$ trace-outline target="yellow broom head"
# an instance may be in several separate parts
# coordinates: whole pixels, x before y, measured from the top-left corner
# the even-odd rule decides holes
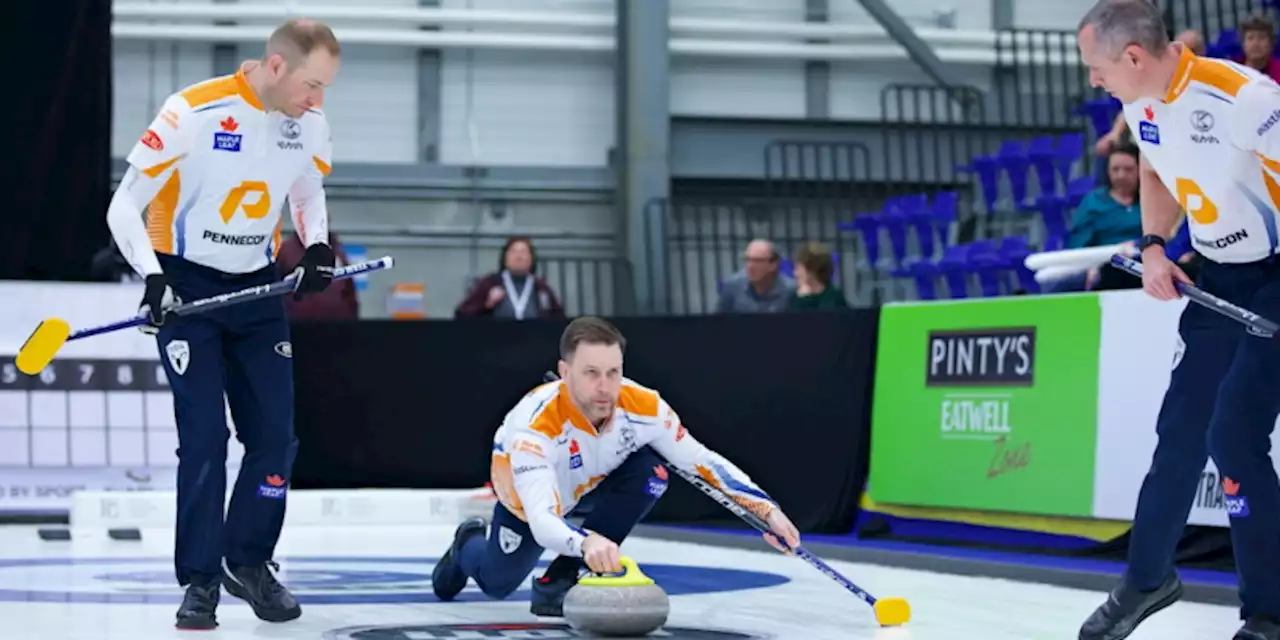
[[[26,375],[36,375],[41,371],[51,362],[70,335],[70,326],[65,320],[53,318],[41,322],[20,349],[15,361],[17,368]]]

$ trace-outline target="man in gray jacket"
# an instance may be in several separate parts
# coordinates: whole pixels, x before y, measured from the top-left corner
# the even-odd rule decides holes
[[[716,313],[775,313],[784,311],[797,286],[792,279],[779,272],[781,257],[769,240],[757,239],[749,243],[745,252],[745,269],[724,282],[716,307]]]

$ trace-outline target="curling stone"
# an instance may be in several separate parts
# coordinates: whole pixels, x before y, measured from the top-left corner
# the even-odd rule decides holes
[[[569,625],[578,630],[602,636],[625,637],[644,636],[660,628],[667,620],[670,610],[669,597],[661,587],[641,572],[635,561],[623,556],[620,560],[623,568],[622,575],[593,575],[584,577],[566,594],[563,605],[564,618]]]

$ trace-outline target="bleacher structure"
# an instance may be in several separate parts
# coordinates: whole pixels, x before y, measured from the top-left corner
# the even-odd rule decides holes
[[[852,254],[844,256],[855,268],[843,273],[863,282],[855,296],[870,289],[873,300],[958,298],[1040,293],[1042,288],[1023,261],[1030,253],[1066,249],[1073,212],[1087,194],[1105,184],[1106,163],[1093,156],[1093,141],[1110,131],[1122,105],[1108,95],[1079,101],[1070,113],[1085,120],[1093,136],[1082,131],[1004,138],[992,153],[976,153],[953,168],[957,173],[968,177],[969,184],[956,189],[900,194],[884,198],[878,209],[858,212],[836,226],[841,232],[857,239]],[[1208,56],[1235,59],[1242,54],[1240,35],[1235,29],[1225,28],[1206,44]],[[1174,258],[1190,248],[1187,226],[1182,225],[1167,252]]]

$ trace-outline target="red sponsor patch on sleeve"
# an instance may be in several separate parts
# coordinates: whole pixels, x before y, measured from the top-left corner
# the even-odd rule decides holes
[[[162,141],[158,134],[154,130],[148,129],[141,138],[140,142],[147,147],[157,151],[163,150],[164,146]]]

